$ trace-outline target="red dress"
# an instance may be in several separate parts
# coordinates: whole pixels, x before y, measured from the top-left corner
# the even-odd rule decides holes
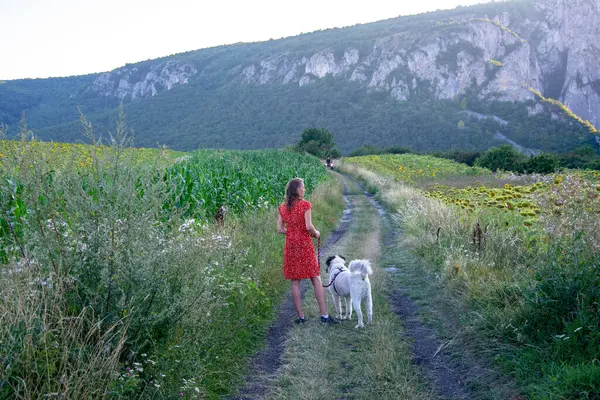
[[[292,280],[309,279],[320,275],[320,270],[316,256],[314,246],[309,232],[307,231],[305,221],[305,212],[312,208],[310,202],[303,200],[297,200],[289,211],[286,204],[279,206],[279,212],[286,226],[287,231],[284,252],[284,275],[285,279]]]

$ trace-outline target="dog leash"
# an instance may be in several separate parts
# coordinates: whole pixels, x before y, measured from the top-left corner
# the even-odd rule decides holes
[[[334,276],[331,281],[328,285],[321,285],[325,288],[327,288],[333,285],[333,288],[336,294],[340,295],[336,288],[335,283],[337,276],[343,272],[347,271],[347,269],[343,268],[345,269],[339,269],[337,273]]]
[[[340,273],[344,271],[343,270],[339,270],[338,273],[336,273],[330,283],[327,285],[322,284],[323,287],[326,288],[330,287],[333,283],[334,285],[335,280]]]
[[[325,288],[331,287],[329,286],[334,285],[334,289],[337,294],[337,291],[335,287],[335,280],[340,273],[344,271],[345,270],[339,270],[338,273],[336,273],[331,281],[328,285],[321,285]],[[320,270],[320,258],[321,248],[320,237],[318,238],[317,249],[317,259],[319,267]]]
[[[319,269],[319,271],[321,267],[320,265],[320,261],[321,245],[320,236],[318,237],[317,254],[317,258]]]

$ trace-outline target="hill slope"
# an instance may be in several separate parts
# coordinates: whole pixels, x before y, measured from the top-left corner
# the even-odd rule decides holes
[[[386,20],[347,28],[326,30],[268,42],[215,47],[125,66],[111,72],[76,77],[9,81],[0,85],[0,120],[10,125],[13,133],[24,110],[31,129],[42,139],[72,141],[81,139],[76,106],[102,130],[109,128],[116,107],[122,98],[130,126],[135,129],[137,145],[153,146],[157,143],[184,150],[200,147],[257,148],[278,147],[298,141],[301,130],[312,125],[331,129],[341,149],[347,152],[365,143],[381,146],[402,145],[421,151],[440,150],[449,148],[482,149],[510,140],[526,148],[563,152],[596,140],[589,131],[563,114],[556,106],[540,102],[528,88],[539,90],[543,95],[563,102],[579,116],[596,124],[600,122],[600,4],[593,0],[524,0],[489,4]]]

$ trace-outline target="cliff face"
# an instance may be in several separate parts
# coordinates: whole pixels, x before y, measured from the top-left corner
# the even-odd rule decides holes
[[[170,90],[175,86],[188,83],[190,78],[198,72],[193,64],[189,63],[171,60],[173,61],[162,62],[154,65],[147,71],[143,72],[140,66],[125,67],[109,72],[102,74],[94,80],[89,90],[105,96],[110,96],[130,100],[152,96],[163,90]]]
[[[243,68],[238,80],[245,84],[259,84],[272,83],[305,85],[328,74],[363,83],[369,89],[384,90],[397,100],[407,100],[420,84],[428,82],[437,98],[450,99],[464,92],[466,88],[475,84],[482,98],[522,102],[535,97],[528,88],[540,90],[547,96],[562,101],[581,117],[600,125],[600,2],[585,0],[536,0],[531,3],[531,15],[526,18],[506,12],[500,14],[482,16],[468,13],[460,18],[440,21],[428,29],[439,34],[429,34],[426,42],[415,36],[408,47],[404,32],[378,38],[370,49],[363,51],[351,46],[346,48],[341,57],[336,57],[333,50],[326,48],[316,51],[309,57],[295,58],[293,54],[278,54]],[[444,29],[453,26],[457,29]]]
[[[549,92],[555,78],[557,87],[556,93],[547,93],[556,96],[571,108],[575,113],[597,125],[600,123],[600,2],[594,1],[572,0],[543,0],[536,3],[537,8],[544,13],[545,21],[537,22],[542,35],[542,39],[534,50],[544,89]]]

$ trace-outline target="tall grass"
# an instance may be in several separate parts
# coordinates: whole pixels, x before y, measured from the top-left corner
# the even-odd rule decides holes
[[[352,172],[367,180],[367,184],[375,187],[383,201],[396,211],[396,218],[403,228],[404,243],[424,260],[439,283],[446,287],[450,302],[457,305],[464,326],[471,332],[476,332],[473,343],[478,342],[482,351],[493,354],[519,382],[523,391],[533,399],[586,399],[600,397],[600,367],[597,362],[600,356],[600,287],[598,249],[598,228],[600,200],[596,186],[575,175],[568,175],[563,179],[551,178],[547,189],[534,195],[535,200],[542,210],[539,222],[527,227],[519,215],[491,208],[482,208],[471,211],[447,205],[436,199],[426,197],[417,188],[397,183],[381,177],[371,180],[372,174],[352,167]]]
[[[276,214],[274,208],[256,208],[249,214],[228,215],[224,226],[213,225],[212,220],[184,219],[186,208],[171,204],[176,182],[164,178],[166,168],[174,163],[171,156],[158,150],[142,164],[128,148],[131,138],[121,115],[110,149],[90,150],[89,163],[84,168],[75,156],[59,167],[40,152],[38,143],[22,139],[10,154],[3,154],[0,170],[0,398],[167,398],[185,396],[216,398],[230,391],[245,369],[245,357],[256,348],[285,286],[280,270],[282,242],[275,229]],[[326,233],[341,210],[331,198],[322,198],[313,204],[328,211],[321,230]],[[94,138],[91,126],[84,120],[87,137]]]

